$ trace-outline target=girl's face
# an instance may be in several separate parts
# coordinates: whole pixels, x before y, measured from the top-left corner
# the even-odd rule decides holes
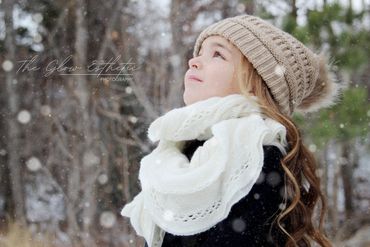
[[[241,59],[242,53],[224,37],[216,35],[218,36],[210,36],[204,40],[199,51],[199,55],[190,59],[188,62],[189,68],[185,74],[184,79],[184,84],[185,88],[183,96],[184,102],[186,105],[215,96],[226,96],[230,94],[241,93],[241,92],[237,83],[234,79],[234,73],[238,63]]]

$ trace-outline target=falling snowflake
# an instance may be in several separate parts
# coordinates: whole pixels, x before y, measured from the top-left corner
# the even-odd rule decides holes
[[[254,199],[258,200],[260,197],[261,196],[257,193],[256,193],[252,196],[254,196]]]
[[[165,210],[165,212],[163,214],[163,218],[167,221],[172,221],[174,217],[174,213],[170,210]]]
[[[137,121],[138,120],[137,117],[131,115],[130,117],[129,115],[129,121],[135,124]]]
[[[5,156],[7,153],[8,152],[4,149],[0,149],[0,156]]]
[[[6,60],[2,63],[2,67],[4,71],[8,71],[7,72],[12,70],[14,66],[12,62],[8,60]]]
[[[41,23],[43,19],[43,17],[41,13],[35,13],[32,17],[33,20],[37,23]]]
[[[118,190],[123,190],[123,188],[122,184],[118,184],[117,187]]]
[[[282,210],[284,210],[286,208],[286,204],[284,203],[280,203],[279,205],[279,209]]]
[[[185,32],[189,31],[190,27],[188,24],[184,24],[182,27],[183,31]]]
[[[238,5],[237,3],[236,10],[240,13],[244,13],[245,12],[245,8],[246,8],[244,4],[243,3],[239,3]]]
[[[19,112],[17,116],[18,121],[23,124],[25,124],[29,123],[29,122],[31,118],[31,113],[30,115],[29,111],[25,110],[23,110]]]
[[[26,165],[29,170],[32,171],[36,171],[40,169],[41,167],[41,163],[38,158],[34,157],[31,157],[30,159],[26,161]]]
[[[173,64],[175,66],[179,66],[181,62],[181,57],[179,55],[175,54],[170,57],[169,58],[171,62],[171,64]]]
[[[40,108],[40,111],[42,115],[47,116],[51,116],[51,110],[50,106],[46,105],[42,105]]]
[[[86,166],[94,166],[99,164],[100,160],[101,159],[92,152],[93,151],[89,151],[85,153],[83,157],[83,164]]]
[[[344,128],[344,124],[342,122],[340,125],[340,128]]]
[[[235,232],[243,232],[245,230],[246,226],[246,224],[243,219],[237,218],[232,221],[232,227]]]
[[[280,183],[281,179],[280,175],[278,174],[280,173],[275,172],[271,172],[267,174],[266,179],[267,183],[273,187],[274,187]]]
[[[108,179],[108,178],[107,174],[103,173],[104,174],[99,175],[98,180],[98,182],[102,185],[107,183]]]
[[[132,94],[133,91],[131,87],[129,86],[128,85],[125,89],[125,92],[128,94]]]
[[[99,219],[100,225],[106,228],[112,228],[116,221],[116,216],[110,211],[106,211],[101,214]]]
[[[309,150],[312,152],[316,152],[317,148],[315,144],[310,144],[309,146]]]
[[[40,34],[36,34],[33,38],[33,41],[36,43],[40,43],[42,40],[42,36]]]
[[[284,76],[285,70],[286,70],[284,66],[278,65],[275,67],[275,71],[274,71],[276,75],[278,75],[280,77]]]
[[[91,219],[87,218],[89,217],[84,217],[83,220],[84,224],[89,225],[91,223]]]

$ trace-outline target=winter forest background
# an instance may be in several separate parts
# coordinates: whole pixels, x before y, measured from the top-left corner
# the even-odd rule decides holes
[[[339,79],[349,84],[340,104],[304,118],[294,114],[294,119],[300,127],[308,147],[316,156],[320,166],[318,170],[323,189],[328,198],[329,210],[326,221],[326,230],[336,246],[370,246],[370,58],[370,0],[263,0],[259,1],[247,0],[191,0],[187,1],[173,0],[160,1],[110,0],[103,1],[89,0],[0,0],[0,246],[143,246],[143,238],[136,236],[127,219],[119,215],[121,208],[139,192],[138,173],[140,159],[154,148],[146,136],[146,131],[151,121],[168,110],[182,106],[183,79],[196,37],[205,26],[223,18],[244,13],[255,14],[291,33],[316,51],[327,51],[332,55],[333,67]],[[119,76],[107,74],[101,62],[115,64],[126,63]]]

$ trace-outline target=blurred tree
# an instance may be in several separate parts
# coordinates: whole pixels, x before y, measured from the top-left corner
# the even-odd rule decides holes
[[[304,43],[312,45],[314,49],[321,50],[327,49],[333,60],[333,71],[343,84],[348,84],[349,88],[343,93],[339,104],[308,115],[304,117],[295,113],[294,118],[304,131],[312,140],[320,151],[325,148],[330,140],[334,139],[340,147],[341,153],[338,162],[342,179],[345,199],[345,209],[346,219],[350,219],[355,209],[353,194],[354,187],[353,174],[357,161],[350,159],[351,154],[355,152],[353,143],[358,138],[364,139],[368,137],[370,117],[370,98],[369,94],[370,86],[369,80],[362,80],[360,75],[369,73],[369,63],[370,51],[369,46],[370,32],[367,27],[363,24],[368,13],[366,6],[358,12],[353,11],[351,0],[347,7],[337,2],[328,4],[325,0],[321,9],[308,9],[307,14],[307,22],[301,26],[297,25],[295,1],[291,1],[292,12],[284,17],[283,29],[291,33]],[[338,225],[334,221],[333,225]]]
[[[16,55],[15,34],[13,16],[14,6],[11,0],[6,0],[1,4],[4,9],[5,31],[5,40],[4,44],[5,52],[5,58],[2,64],[5,71],[5,76],[7,100],[6,108],[7,124],[6,150],[8,150],[8,169],[10,172],[10,181],[11,195],[12,199],[10,203],[14,209],[14,214],[17,218],[21,227],[26,225],[24,191],[22,179],[20,158],[18,154],[18,149],[20,145],[20,126],[16,119],[19,109],[20,111],[20,101],[18,87],[14,82],[16,79],[14,67],[16,63]]]

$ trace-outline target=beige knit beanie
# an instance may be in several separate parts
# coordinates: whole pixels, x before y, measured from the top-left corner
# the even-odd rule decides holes
[[[326,58],[323,54],[317,55],[295,38],[287,33],[256,16],[244,15],[240,15],[234,17],[226,18],[211,25],[201,32],[196,41],[194,47],[193,56],[197,56],[203,41],[208,37],[214,35],[220,35],[227,39],[237,47],[254,67],[266,83],[274,99],[277,103],[281,112],[286,115],[291,116],[294,111],[299,112],[303,114],[316,111],[324,107],[328,107],[337,103],[344,86],[334,82],[334,73],[330,71]]]

